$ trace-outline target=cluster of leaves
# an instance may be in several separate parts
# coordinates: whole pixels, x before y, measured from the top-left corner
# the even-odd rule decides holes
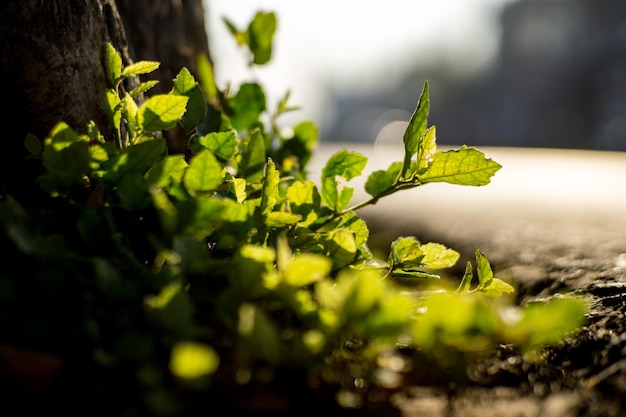
[[[263,88],[256,82],[243,83],[236,92],[217,88],[208,59],[200,58],[197,79],[186,69],[180,71],[170,92],[138,101],[156,82],[146,81],[127,93],[123,80],[157,70],[159,63],[142,61],[123,68],[118,53],[109,45],[106,70],[110,86],[104,100],[114,137],[105,137],[93,122],[82,135],[61,121],[42,143],[30,137],[25,144],[46,170],[37,183],[50,196],[37,207],[25,206],[6,195],[0,203],[4,267],[0,274],[0,324],[6,344],[51,353],[93,375],[121,373],[147,393],[140,398],[163,412],[165,397],[173,408],[180,386],[193,391],[266,382],[285,369],[300,371],[304,381],[318,380],[345,390],[381,384],[379,356],[402,345],[436,358],[445,367],[446,355],[485,352],[502,342],[533,349],[557,342],[580,325],[585,308],[578,300],[563,298],[548,304],[514,307],[507,300],[514,287],[495,277],[486,256],[476,250],[477,285],[473,286],[474,265],[469,262],[456,292],[441,285],[438,291],[423,291],[459,260],[459,253],[438,243],[423,243],[413,237],[400,237],[392,243],[387,260],[377,259],[368,247],[369,230],[356,211],[396,192],[435,182],[477,186],[486,185],[501,166],[469,146],[445,152],[437,149],[434,127],[428,127],[429,91],[426,82],[404,137],[405,159],[369,175],[365,187],[370,199],[352,206],[353,190],[347,183],[361,174],[367,162],[366,156],[344,149],[329,157],[318,183],[307,178],[306,166],[318,141],[315,125],[307,120],[294,126],[287,136],[275,121],[290,108],[286,94],[265,124],[263,117],[269,114]],[[255,65],[269,61],[276,18],[270,13],[259,13],[245,32],[228,24],[239,43],[249,49]],[[177,125],[188,132],[188,153],[170,154],[160,133]]]

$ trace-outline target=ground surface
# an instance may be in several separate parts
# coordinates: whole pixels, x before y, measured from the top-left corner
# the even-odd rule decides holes
[[[550,297],[559,292],[576,292],[589,300],[590,310],[584,329],[559,347],[552,349],[538,362],[532,363],[505,348],[475,366],[472,372],[473,383],[465,386],[436,387],[414,384],[389,398],[403,416],[438,417],[593,417],[626,415],[626,193],[623,187],[626,176],[626,153],[505,149],[480,149],[504,166],[488,186],[479,188],[433,184],[395,196],[361,212],[378,240],[390,240],[402,235],[414,235],[424,242],[433,241],[446,244],[462,253],[462,259],[471,260],[477,246],[489,257],[497,275],[517,283],[519,301]],[[366,147],[356,148],[347,144],[349,149],[363,153],[371,159],[367,170],[382,169],[398,154],[398,149]],[[327,146],[313,166],[342,145]]]

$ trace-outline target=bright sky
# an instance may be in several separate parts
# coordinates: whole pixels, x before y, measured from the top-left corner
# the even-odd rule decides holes
[[[431,59],[455,61],[460,70],[469,73],[488,64],[496,52],[499,39],[497,16],[502,7],[513,0],[355,0],[205,0],[209,38],[218,85],[223,88],[228,81],[235,85],[244,81],[255,80],[261,83],[268,93],[269,106],[274,107],[279,97],[291,89],[291,104],[302,107],[297,119],[310,118],[317,122],[329,109],[327,105],[328,87],[335,89],[357,89],[372,85],[384,88],[385,84],[402,75],[404,68],[414,67]],[[230,36],[221,20],[225,15],[243,30],[258,10],[275,12],[278,19],[278,28],[275,36],[272,62],[267,66],[256,69],[252,74],[245,65],[243,55]]]

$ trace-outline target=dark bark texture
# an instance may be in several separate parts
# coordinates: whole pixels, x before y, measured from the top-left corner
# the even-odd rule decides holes
[[[25,159],[28,153],[23,145],[25,136],[30,132],[42,140],[57,122],[63,121],[79,132],[85,131],[88,122],[93,120],[106,137],[109,129],[101,104],[106,84],[104,69],[104,60],[107,42],[111,42],[121,54],[125,65],[137,60],[156,60],[162,62],[162,66],[154,75],[161,83],[154,93],[170,91],[172,78],[184,66],[194,72],[198,53],[209,55],[207,38],[204,26],[204,13],[201,0],[5,0],[0,18],[0,94],[5,104],[0,112],[3,141],[0,159],[0,194],[27,194],[33,191],[34,170]],[[167,138],[172,150],[181,150],[180,137]]]

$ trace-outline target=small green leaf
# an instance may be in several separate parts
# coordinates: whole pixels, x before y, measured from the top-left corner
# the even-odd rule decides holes
[[[111,123],[115,130],[120,130],[122,116],[121,111],[121,99],[115,91],[111,89],[107,89],[105,93],[104,101],[103,102],[105,111]]]
[[[420,183],[439,182],[443,182],[460,185],[481,186],[489,184],[491,178],[501,167],[501,165],[492,160],[485,157],[483,153],[474,148],[468,148],[464,146],[457,150],[443,152],[439,151],[434,155],[430,164],[423,174],[418,175]]]
[[[149,81],[143,82],[137,87],[129,92],[129,95],[134,98],[144,93],[152,88],[158,84],[159,82],[155,80],[151,80]]]
[[[265,225],[270,228],[282,228],[292,226],[297,224],[301,221],[302,217],[301,215],[285,212],[271,212],[266,215],[265,221]]]
[[[136,172],[144,175],[155,163],[161,159],[166,152],[166,145],[164,140],[150,140],[127,147],[101,164],[102,178],[108,182],[116,184],[126,175],[131,172]]]
[[[279,188],[280,174],[276,169],[273,161],[272,161],[270,157],[265,165],[265,169],[263,181],[260,209],[262,215],[266,215],[272,211],[279,199]]]
[[[187,190],[192,196],[216,190],[224,181],[226,171],[222,165],[209,150],[203,150],[192,157],[183,177],[183,182]]]
[[[351,319],[365,317],[372,313],[372,312],[382,300],[384,292],[384,288],[378,274],[370,270],[353,271],[354,276],[351,280],[344,304],[344,314]],[[343,277],[339,282],[345,281]]]
[[[401,237],[392,242],[388,261],[392,266],[396,267],[396,266],[404,268],[411,267],[421,267],[424,254],[421,249],[421,245],[419,241],[413,237]]]
[[[136,75],[145,74],[152,72],[160,67],[160,63],[155,61],[140,61],[133,64],[129,65],[122,70],[121,77],[125,78]]]
[[[440,276],[435,274],[429,273],[423,271],[407,269],[393,269],[391,272],[394,277],[403,278],[415,278],[425,280],[439,280]]]
[[[423,266],[427,268],[440,269],[448,268],[454,266],[460,257],[459,253],[440,244],[431,242],[421,245],[420,248],[424,255],[422,262]]]
[[[117,191],[121,203],[123,207],[131,211],[136,211],[145,208],[150,201],[151,197],[147,189],[147,182],[142,174],[138,173],[131,173],[125,176],[120,182]]]
[[[245,32],[241,32],[235,25],[232,21],[225,17],[223,17],[222,20],[225,24],[230,33],[236,41],[238,45],[243,46],[247,44],[247,36]]]
[[[249,182],[254,182],[262,179],[266,160],[266,152],[265,139],[259,129],[256,129],[242,142],[243,148],[241,152],[241,159],[239,169],[239,175],[244,178]]]
[[[490,263],[481,251],[478,248],[475,252],[475,254],[477,265],[477,272],[479,284],[479,289],[485,289],[489,287],[493,278],[493,272]]]
[[[436,136],[436,129],[434,125],[425,131],[419,143],[417,155],[417,173],[420,174],[424,172],[428,167],[432,161],[433,156],[437,153]]]
[[[286,196],[292,213],[301,215],[304,220],[303,225],[308,225],[315,221],[318,217],[316,212],[320,209],[321,198],[315,184],[311,181],[304,182],[296,181],[286,190]]]
[[[473,277],[472,265],[470,261],[468,261],[466,265],[466,266],[462,280],[457,290],[455,291],[458,293],[466,293],[470,291],[472,281]]]
[[[220,159],[224,161],[228,161],[236,154],[239,143],[237,136],[237,132],[233,130],[221,132],[213,132],[198,138],[197,141],[198,145],[211,151]]]
[[[403,164],[399,162],[393,162],[387,170],[378,170],[371,173],[368,177],[364,187],[366,192],[373,197],[379,196],[383,193],[391,190],[397,179]]]
[[[300,287],[312,284],[324,278],[330,273],[332,266],[332,261],[327,257],[320,255],[307,253],[303,253],[295,256],[287,266],[283,273],[285,283],[292,286]]]
[[[174,87],[171,94],[188,97],[190,99],[187,103],[186,111],[181,121],[181,126],[188,132],[197,126],[202,121],[205,116],[207,108],[207,105],[201,89],[190,72],[186,68],[182,68],[175,79],[173,81]]]
[[[238,131],[250,130],[259,124],[259,117],[266,109],[266,99],[265,94],[261,86],[256,83],[243,83],[232,101],[233,112],[229,116],[233,127]]]
[[[404,158],[401,173],[401,177],[406,179],[410,178],[413,174],[411,170],[411,161],[420,148],[422,137],[427,127],[427,119],[429,111],[429,85],[425,80],[422,92],[419,97],[416,109],[411,118],[408,126],[403,136],[404,148]]]
[[[201,343],[193,342],[177,342],[172,349],[169,366],[172,373],[177,377],[184,379],[194,379],[213,374],[219,366],[219,355],[209,346]]]
[[[327,243],[326,255],[333,259],[333,264],[335,268],[340,268],[349,264],[355,259],[358,249],[353,231],[342,229],[337,229],[329,233],[329,239]]]
[[[272,46],[273,36],[276,30],[277,24],[277,20],[275,14],[271,12],[258,12],[249,25],[247,32],[248,45],[253,55],[253,63],[257,65],[262,65],[267,63],[271,59],[272,51]]]
[[[360,175],[367,163],[367,157],[355,152],[351,152],[344,148],[330,157],[322,171],[322,201],[335,211],[343,210],[349,203],[352,197],[353,189],[349,187],[345,187],[339,192],[337,178],[348,181]]]
[[[110,88],[115,88],[117,83],[121,76],[121,72],[122,62],[121,57],[111,43],[107,43],[106,68],[106,73],[108,82]]]
[[[151,97],[143,103],[143,105],[139,108],[137,120],[139,129],[149,132],[154,132],[173,128],[182,118],[186,110],[186,105],[189,99],[189,97],[166,94],[168,95],[156,95]]]
[[[214,76],[213,67],[208,57],[204,54],[199,54],[197,61],[197,72],[199,83],[204,94],[207,99],[213,99],[217,97],[218,91],[216,85]]]

